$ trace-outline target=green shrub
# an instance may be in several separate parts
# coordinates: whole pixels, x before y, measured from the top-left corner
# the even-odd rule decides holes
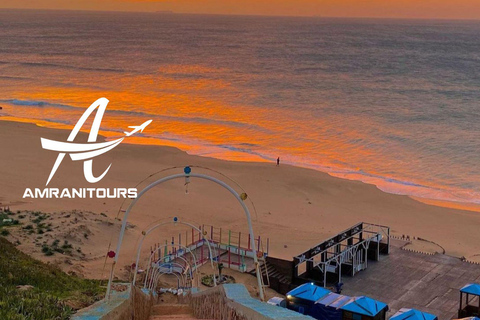
[[[71,244],[67,242],[69,241],[65,240],[64,243],[61,248],[64,249],[69,249],[73,248]]]
[[[103,298],[103,290],[100,286],[100,282],[96,280],[81,279],[74,276],[68,275],[55,266],[38,261],[18,250],[4,238],[0,238],[0,251],[2,255],[0,262],[0,274],[5,276],[0,277],[0,319],[24,320],[69,319],[74,310],[65,303],[66,299],[78,301],[75,305],[81,303],[83,307]],[[25,291],[16,290],[17,285],[32,285],[33,289]],[[48,245],[43,245],[42,250],[45,254],[53,252]]]

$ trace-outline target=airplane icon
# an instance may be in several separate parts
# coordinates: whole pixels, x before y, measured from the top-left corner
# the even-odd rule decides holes
[[[152,121],[153,120],[149,120],[138,126],[131,126],[127,127],[130,128],[135,129],[130,132],[124,132],[124,135],[125,133],[127,137],[132,135],[139,131],[142,133],[146,126],[148,126]]]

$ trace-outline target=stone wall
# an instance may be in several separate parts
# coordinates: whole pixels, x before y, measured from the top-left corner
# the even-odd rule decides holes
[[[104,299],[86,308],[79,310],[72,318],[72,320],[129,320],[133,319],[138,320],[148,320],[150,316],[152,306],[156,297],[149,292],[134,287],[132,291],[131,284],[116,284],[117,288],[123,287],[126,290],[112,290],[110,298],[108,301]]]

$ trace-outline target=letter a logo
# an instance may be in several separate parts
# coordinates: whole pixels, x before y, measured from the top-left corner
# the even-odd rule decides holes
[[[99,181],[106,175],[112,165],[110,164],[107,168],[100,176],[96,177],[92,173],[93,162],[92,158],[111,150],[121,143],[127,136],[130,136],[137,132],[143,132],[143,129],[153,121],[149,120],[139,126],[132,126],[128,127],[135,129],[130,132],[124,132],[126,136],[112,141],[96,143],[98,133],[102,119],[109,101],[107,98],[100,98],[90,105],[90,107],[86,110],[78,121],[68,137],[66,142],[57,141],[41,138],[42,147],[47,150],[57,151],[59,153],[47,181],[46,185],[48,185],[67,153],[68,153],[73,161],[84,160],[84,175],[86,180],[91,183],[95,183]],[[88,118],[96,108],[98,108],[88,137],[88,143],[84,144],[80,143],[73,143],[73,141]]]

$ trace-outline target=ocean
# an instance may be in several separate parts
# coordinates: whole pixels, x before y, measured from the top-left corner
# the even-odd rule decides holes
[[[0,102],[2,119],[32,122],[53,128],[72,128],[85,109],[98,98],[105,97],[111,100],[102,123],[102,134],[115,138],[130,125],[138,125],[149,119],[154,121],[140,138],[132,139],[131,143],[161,144],[175,146],[190,153],[223,159],[249,161],[274,161],[279,156],[284,163],[316,169],[339,177],[373,183],[386,192],[433,199],[480,204],[480,21],[460,21],[356,19],[195,15],[146,13],[36,11],[0,10]]]

